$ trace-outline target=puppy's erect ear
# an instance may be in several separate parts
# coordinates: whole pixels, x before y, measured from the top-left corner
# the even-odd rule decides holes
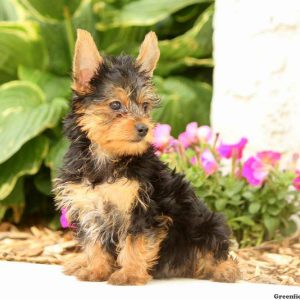
[[[73,62],[73,83],[72,88],[77,92],[81,94],[87,93],[91,91],[90,81],[99,67],[103,63],[103,59],[98,51],[95,43],[90,33],[86,31],[81,29],[77,29],[77,38],[75,46],[75,50]]]
[[[152,76],[160,55],[160,51],[158,47],[158,42],[156,34],[153,32],[149,32],[145,37],[145,38],[143,42],[140,47],[139,54],[137,58],[137,61],[143,71],[147,72],[150,76]]]

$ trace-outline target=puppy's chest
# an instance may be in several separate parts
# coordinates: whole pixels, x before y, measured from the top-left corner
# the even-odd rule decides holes
[[[78,222],[78,232],[81,239],[93,242],[98,240],[104,244],[111,243],[116,244],[120,242],[126,235],[130,222],[131,211],[138,200],[139,188],[139,183],[136,181],[132,181],[122,178],[112,183],[104,183],[94,187],[90,184],[86,182],[78,184],[68,184],[63,189],[63,195],[61,201],[65,203],[64,207],[67,207],[68,213],[71,220],[75,218]]]

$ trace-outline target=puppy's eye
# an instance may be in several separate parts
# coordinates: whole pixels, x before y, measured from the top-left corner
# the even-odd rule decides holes
[[[142,106],[145,113],[147,112],[149,107],[149,103],[148,102],[144,102]]]
[[[121,104],[122,103],[118,101],[114,101],[109,104],[109,105],[111,109],[116,110],[120,110],[122,106]]]

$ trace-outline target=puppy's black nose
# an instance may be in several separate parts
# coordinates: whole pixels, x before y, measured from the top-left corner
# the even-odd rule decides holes
[[[148,127],[146,125],[142,123],[139,123],[135,125],[137,132],[140,137],[142,137],[146,136],[148,131]]]

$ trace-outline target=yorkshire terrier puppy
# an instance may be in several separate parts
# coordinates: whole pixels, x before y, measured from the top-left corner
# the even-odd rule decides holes
[[[64,164],[55,183],[56,203],[58,208],[65,208],[70,222],[74,224],[76,235],[83,249],[79,256],[65,265],[65,273],[77,276],[80,280],[95,281],[104,281],[116,285],[141,285],[146,283],[152,278],[162,278],[179,277],[205,279],[228,282],[234,282],[240,277],[236,261],[229,256],[229,241],[230,231],[222,215],[212,212],[196,196],[191,186],[182,175],[172,170],[157,157],[151,144],[154,126],[150,117],[151,110],[159,102],[151,81],[152,75],[160,55],[157,38],[154,32],[148,33],[141,45],[137,59],[126,55],[114,57],[102,57],[89,33],[83,30],[78,30],[73,67],[73,98],[70,112],[64,122],[65,133],[70,142],[70,146],[64,158]]]

